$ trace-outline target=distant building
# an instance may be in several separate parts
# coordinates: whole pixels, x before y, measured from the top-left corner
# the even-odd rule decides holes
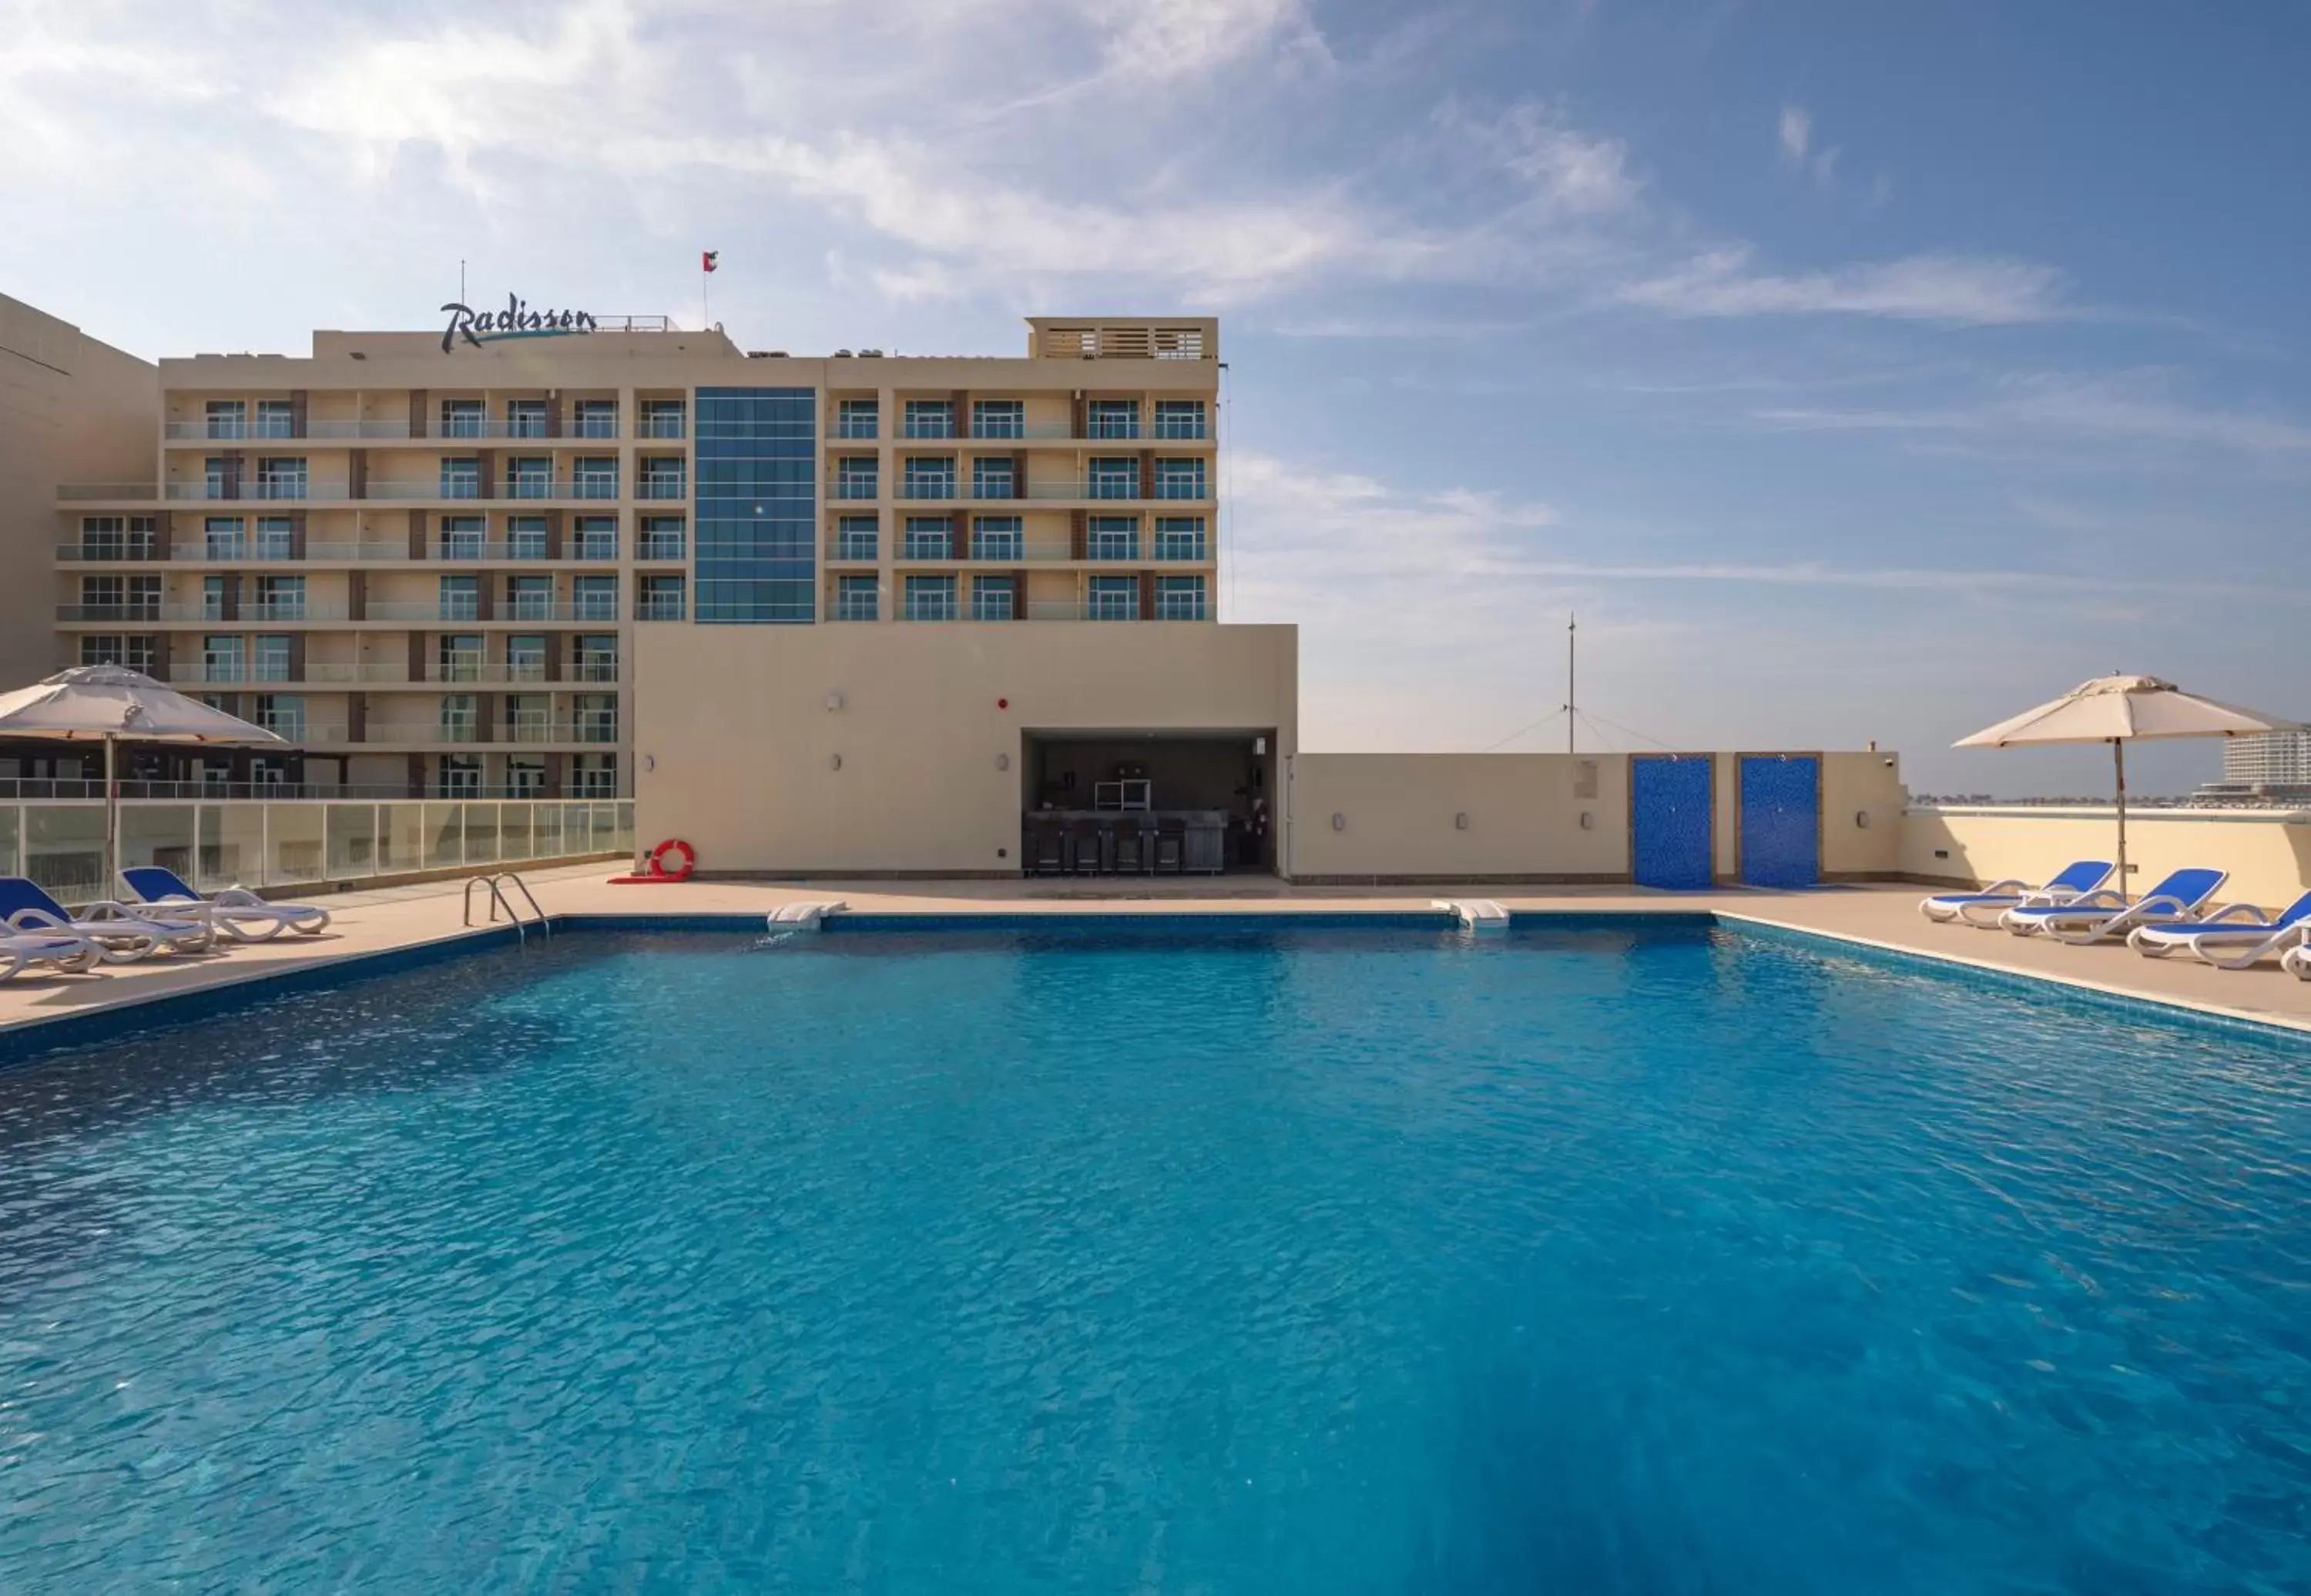
[[[2219,781],[2203,784],[2193,796],[2199,801],[2241,803],[2311,804],[2311,729],[2233,737],[2223,743],[2223,776]]]

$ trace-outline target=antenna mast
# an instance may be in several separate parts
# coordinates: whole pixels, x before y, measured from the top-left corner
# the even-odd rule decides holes
[[[1567,699],[1565,707],[1567,735],[1567,753],[1572,755],[1575,751],[1576,700],[1575,695],[1576,648],[1577,617],[1568,613],[1568,642]]]

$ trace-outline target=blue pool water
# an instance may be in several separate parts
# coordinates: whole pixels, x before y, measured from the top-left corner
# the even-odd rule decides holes
[[[189,1589],[1400,1592],[2299,1592],[2311,1588],[2311,1104],[2304,1048],[1847,956],[1822,946],[1687,927],[1467,940],[1412,931],[753,937],[580,935],[436,964],[22,1063],[0,1076],[0,1587],[13,1592]]]

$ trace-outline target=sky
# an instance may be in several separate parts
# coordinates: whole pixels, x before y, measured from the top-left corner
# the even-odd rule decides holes
[[[2108,785],[2100,751],[1951,752],[1952,739],[2109,670],[2147,671],[2229,702],[2311,719],[2298,637],[2311,612],[2311,7],[2089,3],[1918,7],[1564,0],[1403,5],[1293,0],[628,0],[312,5],[302,0],[0,0],[0,288],[140,355],[306,349],[312,327],[432,327],[465,261],[473,295],[698,318],[701,249],[720,251],[711,312],[746,348],[1014,353],[1027,314],[1216,313],[1224,327],[1223,619],[1302,625],[1303,746],[1327,749],[1562,749],[1566,617],[1579,615],[1582,747],[1852,747],[1876,739],[1920,792],[2089,793]],[[2213,745],[2146,746],[2129,771],[2145,790],[2180,790],[2216,772]]]

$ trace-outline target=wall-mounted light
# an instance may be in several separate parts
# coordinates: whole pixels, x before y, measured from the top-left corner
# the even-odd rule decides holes
[[[835,771],[840,771],[842,766],[842,756],[838,753],[831,755],[830,768]]]
[[[1255,737],[1253,750],[1255,756],[1263,756],[1268,753],[1267,739],[1264,736]]]
[[[1583,810],[1580,815],[1578,823],[1581,829],[1592,831],[1594,827],[1594,816],[1592,812]]]
[[[840,691],[828,693],[825,702],[825,708],[830,712],[839,711],[843,706],[843,698]]]
[[[996,767],[999,771],[1007,771],[1010,767],[1010,760],[1007,753],[999,753],[996,756],[995,762]]]
[[[642,768],[645,772],[654,772],[656,767],[654,756],[646,753],[642,758]]]
[[[1330,825],[1337,832],[1342,832],[1346,830],[1347,820],[1344,813],[1335,812],[1331,816]]]
[[[1454,815],[1454,825],[1457,830],[1465,831],[1469,827],[1469,817],[1466,812],[1459,812]]]
[[[1854,817],[1854,823],[1857,828],[1867,829],[1870,824],[1870,814],[1866,811],[1857,811]]]

